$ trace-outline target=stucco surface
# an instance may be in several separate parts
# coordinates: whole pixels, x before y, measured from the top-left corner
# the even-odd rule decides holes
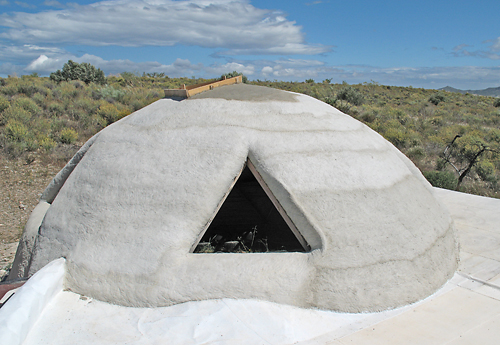
[[[65,256],[67,264],[66,286],[71,290],[103,301],[129,306],[165,306],[188,301],[219,298],[253,298],[298,306],[351,312],[383,310],[411,303],[432,294],[452,276],[457,266],[457,248],[451,218],[434,196],[431,187],[410,161],[388,142],[366,126],[326,104],[307,96],[279,91],[274,97],[263,97],[269,89],[252,87],[253,100],[245,100],[245,85],[220,87],[227,96],[208,97],[209,93],[184,101],[163,99],[106,128],[93,138],[58,188],[39,230],[30,269],[32,274],[54,259]],[[219,254],[192,254],[190,250],[247,159],[251,160],[292,221],[313,249],[305,253]]]

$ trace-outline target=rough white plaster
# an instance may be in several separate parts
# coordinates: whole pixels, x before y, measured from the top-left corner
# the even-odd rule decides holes
[[[32,212],[24,228],[16,253],[12,268],[9,274],[9,280],[13,280],[20,278],[27,277],[32,254],[36,239],[37,239],[39,228],[47,211],[51,205],[45,201],[41,200]]]
[[[181,102],[163,99],[102,130],[81,156],[55,197],[43,221],[35,248],[30,273],[35,272],[52,260],[62,256],[67,259],[68,275],[66,285],[73,291],[105,301],[128,306],[166,306],[187,301],[220,298],[253,298],[299,306],[351,312],[384,310],[413,302],[432,294],[452,276],[457,266],[457,249],[451,218],[434,197],[428,184],[417,169],[393,146],[366,126],[326,104],[307,96],[245,85],[234,85],[221,88]],[[291,219],[314,250],[308,253],[236,254],[190,254],[190,249],[243,165],[249,157]],[[260,98],[254,95],[268,93],[275,96]],[[244,95],[252,94],[258,102]]]

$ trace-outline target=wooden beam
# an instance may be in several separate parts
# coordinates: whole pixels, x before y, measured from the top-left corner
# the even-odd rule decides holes
[[[204,91],[213,90],[213,89],[221,86],[242,83],[242,76],[241,75],[227,79],[224,77],[222,80],[203,83],[187,86],[183,85],[182,89],[164,89],[165,97],[170,98],[178,97],[181,98],[187,98]]]

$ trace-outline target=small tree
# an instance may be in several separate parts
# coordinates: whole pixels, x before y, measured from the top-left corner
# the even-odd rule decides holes
[[[227,77],[225,78],[229,78],[227,79],[241,75],[242,77],[242,81],[243,83],[247,83],[248,82],[248,78],[242,73],[235,71],[232,72],[223,74],[221,77],[222,78]]]
[[[104,72],[100,69],[88,63],[84,62],[80,64],[70,60],[64,64],[62,70],[58,70],[50,74],[50,79],[59,82],[63,81],[80,80],[88,84],[92,82],[94,83],[101,84],[101,85],[106,83]]]
[[[459,190],[460,186],[464,179],[480,161],[480,158],[487,154],[495,155],[499,153],[498,146],[499,142],[498,138],[493,137],[495,133],[492,134],[492,138],[483,138],[475,133],[468,133],[470,134],[462,135],[458,134],[453,139],[446,147],[442,155],[443,161],[443,165],[449,164],[454,169],[458,176],[458,178],[455,190]],[[482,170],[486,170],[484,168],[479,171],[479,177],[484,177],[487,175]],[[486,166],[488,164],[482,164]]]

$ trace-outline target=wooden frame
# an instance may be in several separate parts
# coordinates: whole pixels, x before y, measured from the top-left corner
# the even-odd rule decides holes
[[[220,209],[225,202],[246,167],[248,167],[251,172],[272,203],[296,238],[306,252],[310,251],[310,246],[298,230],[281,205],[265,182],[264,180],[251,161],[248,158],[247,160],[233,181],[229,189],[225,194],[219,203],[214,213],[207,223],[191,248],[189,253],[194,253],[194,251],[215,218],[219,212]]]
[[[170,98],[188,98],[196,94],[216,88],[221,86],[242,83],[242,75],[226,79],[225,75],[222,80],[203,83],[187,86],[183,85],[182,89],[164,89],[165,97]]]

